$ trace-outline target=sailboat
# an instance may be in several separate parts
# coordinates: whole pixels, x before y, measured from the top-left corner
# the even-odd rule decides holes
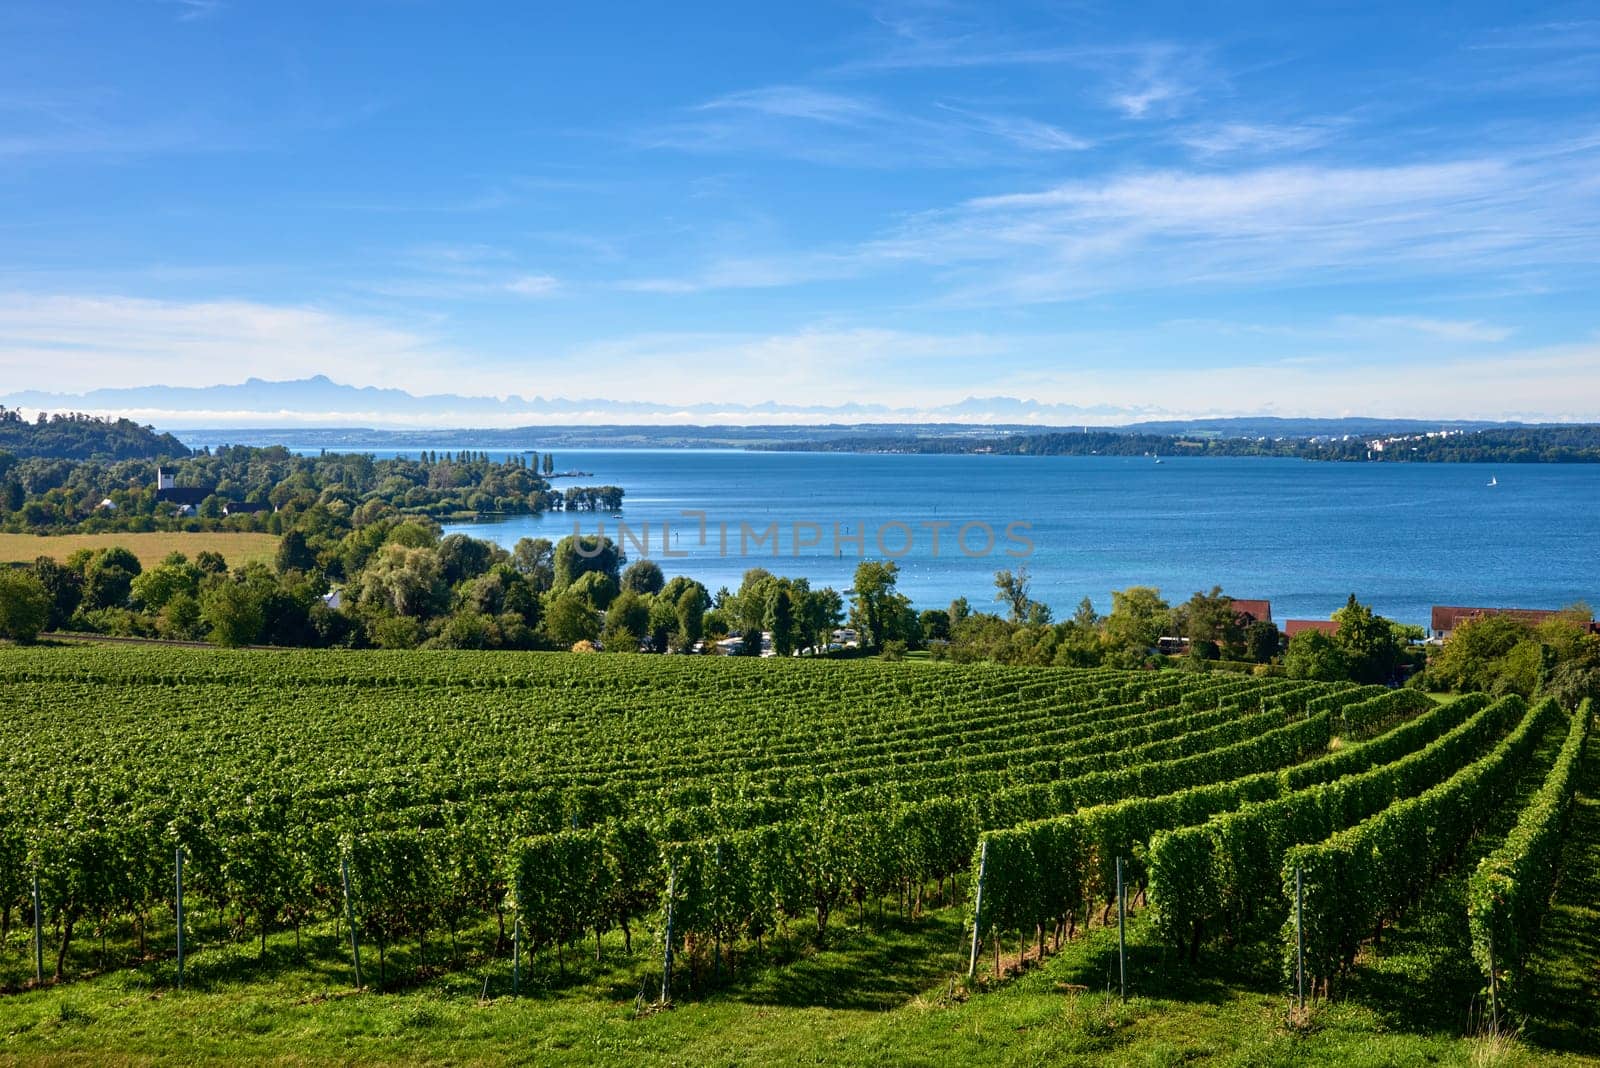
[[[1494,487],[1498,485],[1497,477],[1492,474],[1490,479],[1487,484],[1488,487]]]

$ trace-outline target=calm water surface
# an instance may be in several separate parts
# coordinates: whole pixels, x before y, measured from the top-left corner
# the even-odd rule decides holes
[[[833,534],[867,534],[867,556],[882,557],[874,535],[887,523],[911,527],[912,549],[899,559],[902,589],[921,606],[943,605],[963,594],[978,608],[990,605],[993,571],[1026,563],[1033,576],[1034,595],[1065,616],[1085,594],[1106,611],[1110,590],[1138,584],[1157,585],[1174,601],[1217,583],[1234,596],[1270,598],[1275,618],[1326,618],[1352,591],[1387,616],[1423,624],[1432,603],[1557,607],[1582,598],[1600,607],[1600,465],[1339,464],[1255,458],[1167,459],[1159,465],[1146,458],[862,455],[689,450],[565,450],[557,454],[557,467],[593,473],[554,484],[617,484],[627,491],[622,521],[637,535],[648,529],[650,553],[669,574],[687,573],[712,588],[737,586],[744,569],[757,566],[845,589],[860,555],[852,542],[835,547]],[[522,536],[557,538],[574,530],[618,532],[610,514],[555,514],[448,526],[510,547]],[[955,528],[970,522],[990,523],[998,537],[993,555],[966,557],[953,544]],[[768,542],[740,554],[739,523],[757,530],[778,524],[778,555]],[[1026,522],[1033,551],[1026,559],[1006,556],[1005,526]],[[795,550],[795,524],[819,524],[821,545]],[[899,527],[882,530],[889,550],[898,552],[908,539]],[[707,513],[707,545],[700,545],[698,521],[680,514],[688,509]],[[685,558],[662,558],[662,522],[671,528],[670,546]],[[935,557],[928,523],[948,522]],[[719,550],[718,523],[729,528],[728,555]],[[968,533],[969,549],[982,549],[983,536],[976,527]]]

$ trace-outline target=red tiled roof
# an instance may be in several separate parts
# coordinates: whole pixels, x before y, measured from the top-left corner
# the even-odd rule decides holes
[[[1531,625],[1540,623],[1559,614],[1557,610],[1440,606],[1433,606],[1431,613],[1431,629],[1436,632],[1452,632],[1462,623],[1485,616],[1502,615],[1513,617]]]
[[[1332,620],[1286,620],[1283,625],[1284,634],[1290,638],[1301,632],[1315,630],[1331,636],[1339,631],[1339,622]]]
[[[1251,616],[1254,620],[1265,622],[1271,621],[1271,614],[1270,601],[1263,599],[1247,599],[1231,598],[1231,602],[1235,612]]]

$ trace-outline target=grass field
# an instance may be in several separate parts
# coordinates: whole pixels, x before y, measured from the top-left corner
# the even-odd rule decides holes
[[[42,535],[0,533],[0,563],[29,562],[42,555],[62,560],[79,549],[97,550],[119,545],[134,553],[143,567],[151,567],[176,549],[192,558],[202,551],[214,551],[222,554],[231,567],[257,561],[271,562],[279,541],[275,535],[251,532],[160,532]]]

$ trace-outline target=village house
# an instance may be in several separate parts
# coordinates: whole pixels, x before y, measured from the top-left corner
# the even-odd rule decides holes
[[[174,475],[158,467],[157,474],[156,501],[175,505],[179,515],[192,515],[197,507],[214,492],[211,488],[199,487],[177,487]]]
[[[1237,615],[1242,626],[1247,626],[1252,622],[1272,622],[1270,601],[1265,599],[1250,599],[1230,598],[1234,610]]]
[[[1444,606],[1432,606],[1430,622],[1430,637],[1442,641],[1447,640],[1460,625],[1471,620],[1488,616],[1501,615],[1510,616],[1530,625],[1536,625],[1556,615],[1554,610]]]
[[[1560,610],[1544,609],[1432,606],[1429,633],[1431,640],[1438,642],[1446,641],[1460,625],[1471,620],[1488,616],[1508,616],[1534,626],[1561,615]],[[1600,633],[1600,624],[1590,622],[1587,627],[1591,632]]]

